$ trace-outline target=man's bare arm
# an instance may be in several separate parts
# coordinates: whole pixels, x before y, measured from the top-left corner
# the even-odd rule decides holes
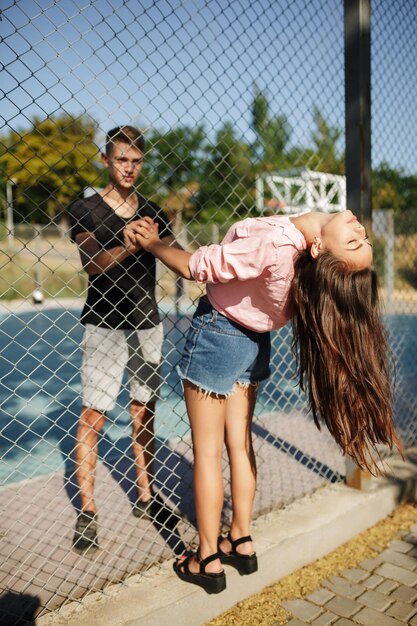
[[[78,246],[82,265],[88,275],[93,276],[111,269],[132,254],[139,250],[140,246],[139,242],[132,243],[128,242],[124,245],[117,246],[106,250],[100,248],[93,233],[89,232],[83,232],[76,235],[75,240]]]

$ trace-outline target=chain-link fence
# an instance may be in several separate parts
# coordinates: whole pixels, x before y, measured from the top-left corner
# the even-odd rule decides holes
[[[108,129],[127,123],[142,130],[146,139],[145,157],[138,181],[138,192],[162,208],[179,243],[191,252],[204,243],[220,241],[231,223],[244,217],[306,209],[339,210],[347,204],[344,170],[344,4],[330,0],[267,1],[263,0],[80,1],[3,0],[0,20],[3,93],[0,169],[1,200],[0,279],[0,500],[2,515],[0,542],[2,606],[19,615],[47,611],[137,574],[183,550],[196,538],[193,498],[191,436],[176,368],[193,309],[203,290],[196,284],[181,281],[158,263],[156,278],[156,298],[164,329],[161,386],[155,414],[152,476],[160,504],[149,520],[132,515],[137,496],[138,458],[133,445],[127,378],[123,379],[116,406],[109,411],[99,439],[95,499],[98,509],[98,550],[80,555],[73,548],[74,525],[81,504],[73,465],[81,406],[81,313],[88,283],[75,242],[71,242],[67,207],[77,198],[89,197],[107,185],[107,170],[100,161]],[[386,304],[386,320],[397,362],[396,412],[400,433],[408,449],[416,443],[416,410],[413,395],[417,374],[417,206],[415,38],[413,32],[417,10],[412,0],[395,3],[382,0],[372,8],[372,104],[374,240],[375,259]],[[258,469],[255,515],[281,506],[329,482],[344,480],[344,458],[328,435],[315,429],[295,382],[289,326],[273,334],[272,377],[260,390],[253,430]],[[230,486],[226,479],[224,523],[230,514]]]

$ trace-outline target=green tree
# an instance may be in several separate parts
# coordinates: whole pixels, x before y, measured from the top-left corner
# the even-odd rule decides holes
[[[214,145],[207,148],[207,159],[200,183],[200,189],[196,199],[201,219],[205,221],[211,220],[221,222],[228,219],[235,214],[246,215],[252,210],[254,203],[254,175],[252,163],[250,146],[243,141],[237,138],[234,127],[230,122],[226,122],[217,132]]]
[[[372,198],[373,208],[378,209],[384,209],[388,208],[398,210],[404,207],[404,199],[400,193],[401,181],[403,172],[390,168],[386,162],[382,162],[379,167],[374,169],[372,175]]]
[[[417,231],[417,222],[416,218],[417,212],[417,176],[410,175],[406,175],[403,170],[391,168],[387,162],[382,162],[378,167],[373,170],[372,179],[372,200],[374,209],[383,209],[390,208],[395,210],[395,228],[397,233],[411,234]]]
[[[45,223],[52,219],[57,218],[66,206],[87,186],[97,184],[99,170],[96,162],[97,150],[94,140],[97,128],[96,123],[88,116],[76,117],[65,113],[44,119],[34,118],[30,129],[19,132],[13,131],[6,137],[2,139],[2,151],[0,155],[0,166],[4,167],[7,177],[15,182],[14,195],[15,219],[35,223]]]
[[[259,166],[262,171],[273,171],[279,169],[288,165],[285,153],[291,134],[291,127],[286,116],[281,114],[271,118],[269,102],[264,92],[262,92],[255,83],[255,94],[252,106],[252,121],[251,125],[256,137],[252,147],[256,160],[260,161]]]
[[[312,134],[313,147],[311,151],[306,151],[306,156],[308,159],[308,167],[314,170],[319,171],[336,174],[344,174],[344,155],[338,155],[337,149],[337,145],[341,135],[341,131],[338,127],[331,127],[318,108],[314,106],[313,113],[313,120],[316,127]]]
[[[5,165],[0,163],[0,221],[2,221],[5,217],[7,205],[7,176],[5,172]]]
[[[203,126],[192,127],[182,126],[164,133],[153,129],[146,138],[146,151],[144,164],[139,183],[139,187],[142,193],[163,203],[164,198],[181,191],[182,188],[196,181],[201,170],[204,153],[205,132]]]

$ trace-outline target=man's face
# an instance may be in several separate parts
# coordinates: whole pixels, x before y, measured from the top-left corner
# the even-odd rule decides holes
[[[109,156],[102,154],[102,163],[108,168],[109,176],[109,180],[113,185],[129,189],[134,185],[141,171],[143,160],[143,154],[136,148],[126,143],[120,142],[115,142]]]

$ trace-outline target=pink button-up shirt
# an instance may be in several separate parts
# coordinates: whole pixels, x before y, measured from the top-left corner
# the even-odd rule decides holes
[[[216,310],[230,319],[250,329],[260,332],[264,332],[284,326],[292,318],[292,308],[290,300],[290,288],[294,273],[294,261],[300,252],[307,247],[304,237],[287,216],[271,216],[269,217],[249,218],[236,223],[228,231],[221,244],[201,247],[191,256],[189,265],[192,276],[198,282],[207,284],[206,290],[209,301]]]

